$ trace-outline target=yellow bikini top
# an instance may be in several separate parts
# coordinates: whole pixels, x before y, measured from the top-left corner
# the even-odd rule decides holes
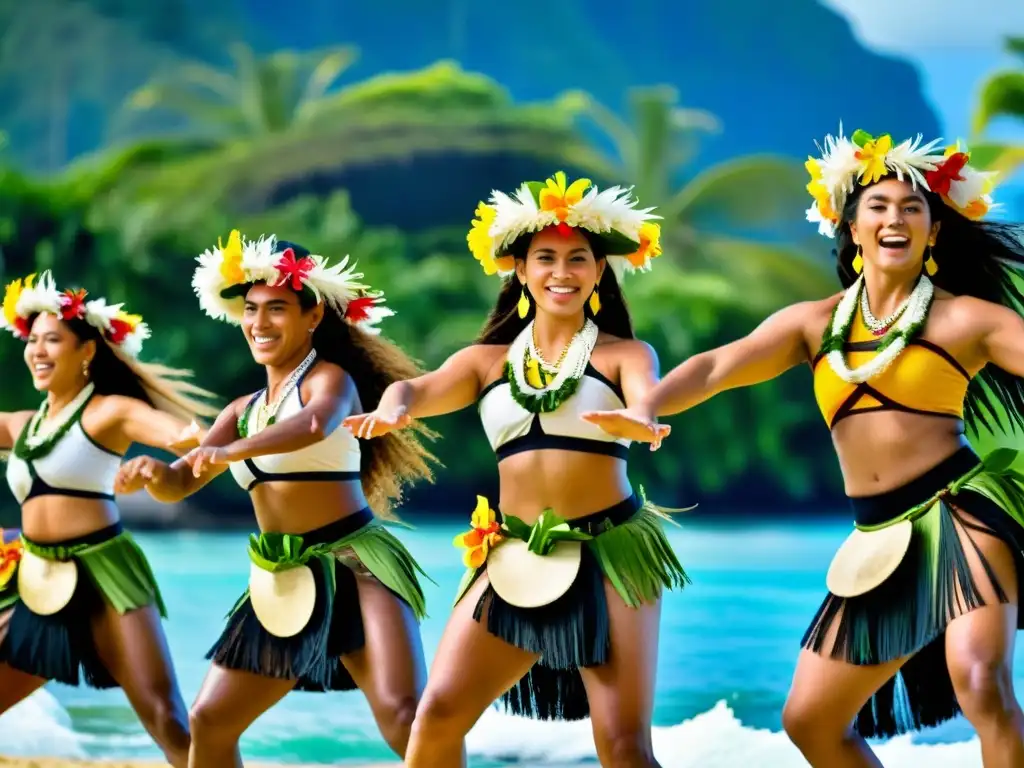
[[[867,382],[858,384],[844,382],[819,352],[812,365],[815,396],[822,414],[831,429],[842,419],[856,413],[889,410],[962,419],[964,402],[971,375],[947,352],[936,344],[917,336],[884,372]],[[880,341],[864,324],[858,307],[849,339],[843,350],[850,368],[862,365],[873,357]]]

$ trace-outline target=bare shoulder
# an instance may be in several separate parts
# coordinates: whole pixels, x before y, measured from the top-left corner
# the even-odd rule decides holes
[[[601,351],[620,359],[634,361],[649,361],[657,359],[657,354],[653,346],[646,342],[636,338],[628,339],[601,332],[598,337],[597,346]]]
[[[454,362],[458,357],[460,363],[470,368],[476,372],[478,380],[482,384],[495,377],[496,372],[504,365],[509,347],[507,344],[472,344],[453,354],[450,360]]]
[[[102,395],[98,394],[93,396],[87,408],[87,413],[94,418],[101,421],[109,421],[121,419],[129,415],[153,409],[149,403],[132,396],[115,394]]]
[[[989,327],[994,324],[1020,318],[1020,314],[1001,304],[972,296],[962,295],[955,295],[937,288],[935,295],[935,304],[947,319],[959,327]]]

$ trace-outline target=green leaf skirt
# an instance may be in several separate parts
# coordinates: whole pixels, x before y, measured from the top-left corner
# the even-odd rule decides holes
[[[374,577],[411,608],[418,621],[425,617],[425,599],[417,574],[425,575],[408,550],[366,509],[301,535],[265,533],[250,536],[249,557],[262,567],[271,569],[275,563],[299,561],[309,564],[316,584],[316,601],[312,617],[304,629],[296,636],[283,638],[272,635],[261,625],[252,607],[247,588],[228,614],[226,627],[205,657],[221,667],[249,672],[272,678],[297,680],[295,690],[321,692],[333,690],[352,690],[357,687],[339,659],[342,655],[362,649],[366,643],[355,572],[339,559],[345,552],[351,554],[360,568]]]
[[[1024,594],[1024,476],[1008,468],[1009,461],[997,461],[1001,466],[993,472],[968,446],[900,488],[875,496],[851,498],[858,527],[885,527],[936,497],[923,515],[914,518],[909,550],[893,574],[874,590],[848,599],[828,593],[802,640],[803,648],[857,665],[874,665],[915,654],[865,705],[856,718],[855,730],[864,737],[889,737],[941,723],[961,713],[948,671],[945,650],[945,629],[952,620],[985,604],[957,532],[962,529],[972,541],[987,578],[1000,602],[1008,601],[974,539],[977,533],[995,535],[1010,547],[1016,563],[1019,594]],[[826,647],[829,630],[838,622],[836,638],[831,648]],[[1024,612],[1018,613],[1018,628],[1024,628]],[[965,519],[964,512],[978,522]]]
[[[577,720],[589,717],[590,710],[579,669],[607,663],[611,647],[609,617],[605,585],[606,578],[624,602],[632,608],[659,600],[663,589],[681,588],[690,581],[667,539],[662,525],[668,514],[635,494],[614,506],[597,513],[567,521],[571,529],[593,536],[583,542],[580,571],[570,589],[553,603],[535,608],[515,607],[501,599],[489,584],[475,606],[474,617],[479,622],[486,616],[487,631],[510,644],[542,656],[530,671],[500,699],[509,713],[542,720]],[[486,568],[486,563],[481,568],[468,571],[456,598],[456,604]]]
[[[154,576],[141,549],[120,522],[82,537],[53,544],[39,544],[21,535],[23,547],[35,555],[51,560],[63,561],[74,560],[79,568],[79,576],[75,592],[67,605],[54,615],[42,616],[34,613],[18,598],[16,574],[0,594],[0,612],[13,611],[6,635],[0,645],[0,661],[24,672],[71,686],[85,685],[96,688],[113,688],[119,686],[100,659],[91,628],[91,618],[109,605],[121,614],[154,604],[162,617],[166,617],[166,610]]]

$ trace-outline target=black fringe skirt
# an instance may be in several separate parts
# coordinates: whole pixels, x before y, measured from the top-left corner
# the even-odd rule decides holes
[[[889,737],[941,723],[960,713],[945,657],[945,631],[950,621],[985,604],[970,570],[958,530],[964,530],[970,538],[978,532],[997,536],[1009,546],[1015,558],[1019,594],[1024,594],[1024,529],[1009,513],[984,494],[967,486],[929,513],[939,518],[915,524],[908,553],[893,574],[880,586],[857,597],[843,598],[828,593],[801,642],[804,648],[858,665],[876,665],[913,654],[912,658],[862,708],[854,725],[856,732],[867,738]],[[935,495],[977,467],[981,459],[967,446],[903,487],[876,496],[851,498],[857,524],[871,527],[895,519]],[[985,573],[1000,603],[1008,600],[976,544],[972,548],[981,557]],[[825,647],[829,632],[837,620],[836,637],[831,649]],[[1012,499],[1022,491],[1010,485],[1002,497]],[[1019,613],[1018,628],[1024,628],[1024,612]],[[964,518],[963,512],[973,517],[981,526]]]
[[[355,572],[338,562],[335,568],[335,590],[331,599],[327,576],[319,559],[309,562],[316,584],[316,600],[313,613],[307,626],[296,636],[283,638],[272,635],[261,625],[246,594],[229,615],[226,627],[205,657],[219,666],[278,679],[298,679],[294,690],[316,692],[357,689],[356,684],[340,661],[342,655],[360,650],[366,645]],[[373,522],[372,510],[366,509],[302,535],[304,545],[324,544],[340,540]]]
[[[509,713],[544,720],[580,720],[589,716],[590,708],[579,669],[607,664],[611,648],[609,615],[604,580],[604,567],[615,571],[615,581],[623,586],[623,600],[632,605],[659,598],[662,588],[682,587],[689,580],[675,556],[662,529],[662,518],[636,494],[598,513],[569,521],[572,528],[596,537],[581,548],[581,565],[576,579],[567,592],[550,605],[527,609],[507,604],[489,584],[475,606],[474,619],[485,620],[488,631],[513,646],[540,655],[540,659],[524,677],[500,698]]]
[[[34,544],[38,551],[58,551],[107,544],[99,554],[89,554],[88,559],[76,557],[79,573],[75,591],[67,605],[55,614],[43,616],[33,613],[17,596],[16,577],[0,595],[0,610],[12,611],[6,633],[0,645],[0,662],[26,673],[72,686],[84,685],[100,689],[120,687],[101,660],[93,635],[92,618],[106,609],[105,587],[110,580],[118,583],[109,585],[122,596],[126,594],[138,596],[134,603],[118,607],[129,610],[156,603],[162,616],[166,614],[158,589],[143,555],[119,522],[88,535],[51,544]],[[104,568],[95,574],[89,569],[99,559]]]

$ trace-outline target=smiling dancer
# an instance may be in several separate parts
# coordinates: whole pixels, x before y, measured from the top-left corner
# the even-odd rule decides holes
[[[2,544],[0,563],[0,711],[6,711],[50,680],[99,688],[121,687],[148,732],[176,768],[186,767],[189,744],[186,715],[160,619],[166,613],[160,592],[143,552],[122,527],[114,497],[114,481],[123,455],[133,442],[183,453],[201,434],[196,418],[215,415],[217,410],[193,398],[211,394],[180,379],[188,373],[136,360],[149,330],[144,322],[101,298],[88,301],[86,291],[58,291],[49,271],[7,285],[0,324],[26,343],[24,356],[36,388],[47,395],[38,412],[0,413],[0,448],[11,450],[5,477],[22,510],[22,537]]]
[[[881,737],[936,724],[963,712],[978,732],[985,766],[1024,766],[1024,718],[1014,696],[1011,673],[1015,631],[1023,626],[1018,604],[1024,568],[1024,476],[1008,468],[1014,452],[1000,449],[981,461],[964,438],[964,424],[989,429],[1024,424],[1024,298],[1014,280],[1024,260],[1020,226],[982,221],[990,206],[991,175],[973,169],[968,153],[952,146],[943,155],[919,139],[894,145],[888,134],[875,138],[859,131],[851,137],[826,138],[824,157],[807,161],[815,203],[807,214],[823,234],[837,237],[838,272],[846,290],[827,299],[794,305],[776,313],[746,338],[695,356],[676,368],[639,404],[620,411],[584,415],[616,437],[657,442],[668,433],[654,418],[679,413],[723,391],[768,380],[803,362],[812,365],[815,397],[831,432],[855,518],[855,529],[833,559],[826,581],[830,591],[806,634],[783,719],[787,732],[813,766],[879,766],[863,737]]]
[[[614,440],[579,419],[580,411],[637,403],[658,379],[657,359],[648,345],[635,339],[616,272],[646,270],[660,252],[658,228],[649,210],[638,210],[628,190],[615,187],[600,192],[584,179],[567,186],[564,173],[542,183],[525,183],[512,197],[494,191],[491,204],[480,204],[468,240],[471,251],[487,273],[507,277],[478,343],[459,351],[434,372],[389,386],[375,413],[351,417],[344,422],[358,437],[377,438],[405,426],[412,419],[449,413],[476,404],[498,463],[500,491],[496,513],[487,499],[479,496],[470,531],[456,539],[468,570],[436,655],[405,761],[410,768],[452,768],[466,763],[460,755],[462,740],[487,707],[500,696],[514,713],[545,719],[592,719],[598,754],[603,765],[656,766],[650,739],[661,591],[687,581],[662,529],[663,514],[634,491],[627,476],[628,441]]]
[[[271,236],[248,242],[233,230],[227,244],[205,252],[192,280],[202,308],[213,318],[240,325],[255,361],[266,368],[267,388],[239,398],[222,412],[201,446],[170,466],[145,456],[126,465],[119,479],[127,491],[146,487],[157,500],[172,502],[193,494],[227,469],[250,495],[261,534],[250,537],[250,586],[232,610],[225,629],[208,656],[214,661],[191,710],[192,750],[190,768],[219,768],[241,764],[237,740],[256,719],[290,691],[362,690],[385,739],[396,753],[403,756],[426,672],[417,622],[426,612],[415,560],[374,515],[389,517],[407,482],[431,478],[430,455],[410,431],[364,447],[339,423],[343,417],[375,406],[388,383],[416,375],[418,369],[400,350],[377,336],[376,322],[392,314],[379,293],[369,291],[346,258],[336,266],[296,245]]]

